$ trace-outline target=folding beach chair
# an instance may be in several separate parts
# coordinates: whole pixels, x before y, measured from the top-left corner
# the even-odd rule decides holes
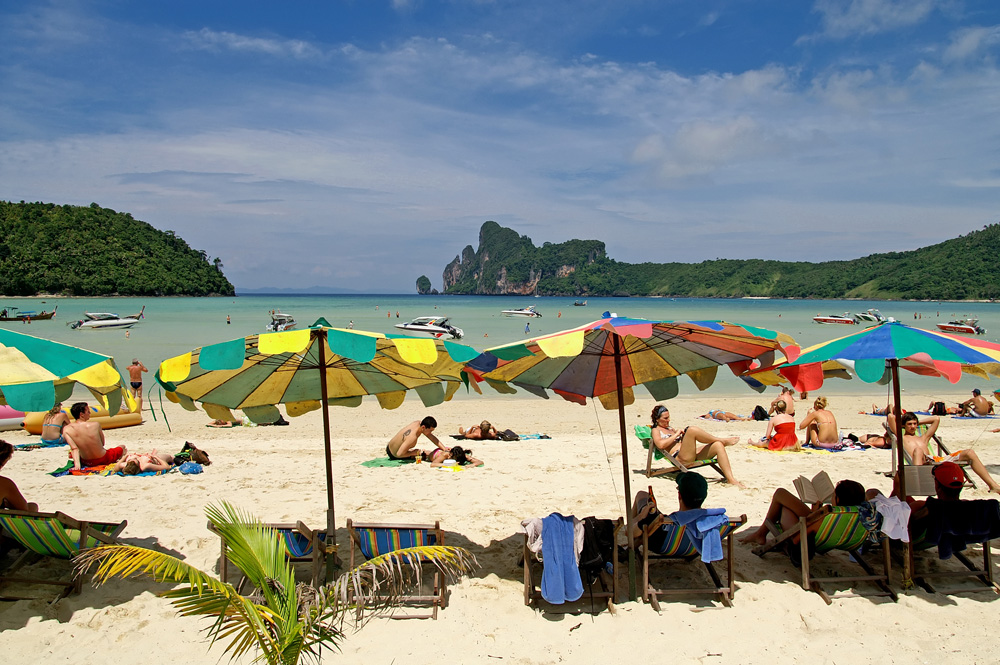
[[[618,579],[617,538],[624,525],[624,518],[619,516],[616,520],[602,519],[595,520],[610,525],[613,546],[610,555],[612,567],[611,574],[602,569],[592,581],[581,573],[581,579],[585,588],[584,594],[578,602],[586,600],[593,606],[594,599],[603,599],[608,610],[613,615],[617,614],[615,604],[618,594]],[[522,552],[524,585],[524,604],[530,606],[533,600],[537,606],[543,599],[541,592],[541,581],[545,563],[538,561],[535,555],[528,547],[528,534],[525,532]]]
[[[717,464],[717,457],[701,460],[697,460],[691,464],[685,464],[673,457],[662,452],[652,443],[650,426],[639,425],[634,427],[635,434],[642,443],[643,447],[647,449],[647,458],[645,475],[649,478],[662,475],[681,473],[707,466],[712,467],[720,476],[722,480],[726,477]],[[668,468],[653,469],[654,456],[658,460],[666,460],[672,466]]]
[[[658,516],[648,527],[643,529],[641,549],[639,553],[643,560],[643,597],[655,610],[660,611],[659,596],[669,595],[702,594],[714,595],[726,607],[732,607],[732,599],[735,593],[734,566],[734,532],[748,521],[745,514],[738,519],[731,518],[719,527],[721,538],[725,542],[726,584],[722,582],[713,562],[702,562],[714,586],[706,587],[680,587],[668,589],[660,589],[652,585],[650,577],[650,565],[659,562],[666,561],[673,562],[682,561],[688,563],[702,559],[692,540],[686,534],[686,527],[678,524],[665,515]],[[663,547],[660,551],[651,551],[649,544],[650,535],[661,529],[666,531]],[[648,491],[652,498],[652,486]]]
[[[802,588],[818,593],[828,605],[832,603],[832,598],[863,596],[890,596],[895,603],[897,596],[889,585],[891,564],[888,543],[883,534],[878,533],[877,538],[881,543],[883,574],[878,574],[863,558],[861,550],[870,533],[862,523],[858,507],[825,506],[811,515],[800,518],[797,526],[782,532],[778,526],[766,519],[765,524],[775,538],[764,545],[753,549],[760,556],[779,548],[789,548],[787,552],[791,558],[794,547],[801,556]],[[817,554],[824,554],[837,550],[849,552],[851,560],[863,568],[866,576],[839,576],[820,578],[812,575],[809,554],[810,547]],[[823,582],[863,582],[873,582],[880,591],[828,594],[822,587]],[[799,539],[799,543],[794,543],[795,538]]]
[[[890,442],[892,454],[892,470],[884,473],[885,476],[892,477],[896,475],[897,467],[897,442],[894,432],[890,431],[886,422],[882,423],[886,439]],[[959,465],[962,469],[966,479],[964,487],[976,489],[978,485],[969,473],[968,469],[969,463],[965,461],[954,462]],[[952,453],[943,442],[939,436],[936,434],[931,437],[935,443],[938,457],[946,457]],[[907,465],[913,465],[913,461],[910,455],[904,450],[904,460]],[[928,450],[929,456],[932,452]]]
[[[953,557],[965,566],[966,570],[947,570],[941,569],[931,570],[932,565],[929,560],[924,563],[922,571],[917,572],[915,552],[924,551],[938,551],[938,543],[928,540],[927,523],[911,522],[911,527],[916,525],[918,532],[911,532],[910,542],[905,544],[906,576],[931,593],[940,593],[949,594],[978,591],[992,591],[1000,594],[1000,587],[994,579],[992,563],[990,539],[987,534],[968,543],[977,544],[982,548],[983,566],[979,567],[962,551],[952,551]],[[983,586],[952,588],[945,589],[937,588],[931,583],[931,579],[954,579],[957,578],[976,578]],[[982,507],[994,512],[1000,511],[1000,502],[995,499],[951,502],[973,510]],[[950,531],[946,525],[943,532]]]
[[[82,550],[104,544],[114,544],[118,542],[117,538],[127,525],[125,519],[117,523],[76,520],[61,512],[48,513],[8,510],[0,510],[0,523],[5,533],[27,550],[0,577],[0,585],[9,582],[63,586],[62,592],[52,603],[72,593],[80,593],[83,577],[76,574],[70,582],[46,579],[13,577],[13,573],[33,559],[48,557],[69,561]],[[0,599],[8,600],[31,599],[24,596],[2,595]]]
[[[432,524],[361,523],[347,519],[347,527],[351,543],[350,569],[355,569],[356,551],[367,561],[379,556],[406,548],[424,546],[445,546],[444,533],[438,520]],[[421,583],[414,593],[403,595],[401,599],[403,604],[431,607],[430,613],[404,614],[393,613],[391,618],[437,618],[438,609],[445,607],[447,590],[445,576],[427,559],[421,557]],[[429,587],[430,594],[425,592],[427,574],[433,568],[432,580]],[[377,595],[369,599],[377,602],[387,600],[389,596]]]
[[[302,563],[310,563],[310,584],[317,589],[323,583],[327,549],[325,544],[326,530],[314,530],[308,527],[302,521],[294,523],[265,523],[264,526],[277,532],[285,547],[286,558],[291,564]],[[209,521],[208,529],[220,536],[221,548],[219,567],[220,579],[225,582],[228,578],[229,560],[227,554],[227,544],[223,535]],[[247,578],[242,577],[237,587],[241,590]]]

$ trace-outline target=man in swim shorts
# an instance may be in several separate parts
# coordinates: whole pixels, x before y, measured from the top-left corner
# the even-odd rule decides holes
[[[971,390],[974,397],[960,404],[960,411],[959,415],[969,417],[985,416],[993,413],[993,403],[981,396],[981,392],[979,388]]]
[[[137,399],[141,399],[142,395],[142,372],[148,372],[148,369],[136,358],[134,358],[131,365],[127,368],[130,375],[130,382],[133,392],[133,396]]]
[[[126,454],[127,450],[125,446],[116,447],[105,449],[105,438],[100,423],[91,421],[91,409],[84,401],[72,405],[71,412],[75,422],[66,426],[63,431],[64,438],[69,446],[74,470],[79,470],[84,467],[102,466],[116,462]]]
[[[971,468],[986,484],[991,492],[1000,494],[1000,486],[991,476],[974,450],[966,449],[956,451],[947,456],[930,456],[929,443],[937,430],[940,422],[939,417],[935,416],[920,418],[914,413],[909,412],[902,415],[903,441],[904,449],[912,460],[914,465],[921,465],[928,464],[937,465],[946,462],[967,462]],[[929,428],[922,434],[917,433],[918,425],[927,424]]]
[[[415,421],[404,427],[392,437],[386,447],[386,455],[393,460],[410,460],[419,457],[422,452],[415,447],[421,434],[434,443],[440,449],[446,451],[450,450],[442,444],[433,433],[438,424],[433,417],[428,416],[420,421]]]

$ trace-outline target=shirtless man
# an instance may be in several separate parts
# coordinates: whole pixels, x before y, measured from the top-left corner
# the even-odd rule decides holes
[[[421,455],[421,451],[415,447],[421,434],[435,444],[438,449],[449,451],[437,438],[433,433],[438,424],[433,417],[428,416],[420,421],[415,421],[404,427],[392,437],[386,447],[386,452],[389,458],[395,460],[404,460],[417,458]]]
[[[902,415],[903,436],[902,437],[904,449],[915,465],[934,464],[946,461],[955,462],[967,462],[974,472],[984,481],[991,491],[1000,494],[1000,486],[990,475],[976,453],[970,449],[959,450],[946,457],[934,457],[929,454],[929,442],[937,430],[941,419],[937,416],[932,416],[921,419],[914,413],[909,412]],[[918,425],[928,425],[927,430],[921,434],[917,434]]]
[[[127,368],[130,375],[130,384],[133,390],[133,396],[137,399],[141,399],[142,395],[142,372],[148,372],[148,369],[136,358],[134,358],[131,365]]]
[[[128,452],[125,446],[116,447],[105,449],[105,438],[100,423],[90,421],[91,413],[89,406],[84,402],[72,404],[71,413],[76,421],[65,427],[63,432],[66,442],[69,446],[74,470],[79,470],[83,467],[100,466],[115,463]]]
[[[960,405],[960,411],[959,415],[972,417],[989,415],[993,413],[993,403],[981,396],[981,392],[978,388],[972,390],[973,397]]]
[[[775,407],[778,401],[784,401],[786,406],[785,410],[785,414],[791,416],[795,416],[795,411],[794,394],[791,388],[783,386],[778,397],[773,400],[768,411],[768,415],[773,415],[775,411]]]

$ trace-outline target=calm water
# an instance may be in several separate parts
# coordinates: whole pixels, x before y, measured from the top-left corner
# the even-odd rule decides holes
[[[233,298],[132,298],[2,299],[2,305],[38,311],[58,305],[57,318],[30,324],[0,323],[9,328],[114,356],[121,369],[137,356],[153,371],[162,360],[207,345],[263,331],[273,308],[293,315],[301,328],[324,316],[333,326],[345,327],[353,320],[355,328],[384,333],[400,333],[393,325],[420,316],[450,316],[452,323],[466,331],[462,342],[479,350],[525,338],[525,324],[530,324],[530,335],[546,334],[588,323],[608,310],[622,316],[682,320],[724,320],[779,330],[793,336],[803,347],[856,331],[857,327],[814,324],[810,319],[817,314],[856,312],[872,307],[905,323],[934,330],[934,324],[957,317],[976,316],[988,333],[983,338],[1000,342],[1000,303],[889,302],[802,300],[749,300],[642,298],[589,298],[587,307],[575,307],[574,298],[386,295],[263,296],[250,295]],[[110,311],[124,315],[137,313],[144,305],[146,318],[126,335],[124,330],[71,330],[66,323],[81,319],[84,311]],[[995,388],[976,378],[965,378],[955,387],[943,380],[918,377],[904,372],[902,384],[908,390],[930,392],[962,392],[981,385],[985,393]],[[823,392],[885,394],[885,388],[853,381],[830,380]],[[723,371],[710,391],[721,394],[751,394],[742,382]],[[544,315],[540,318],[503,317],[500,310],[523,307],[532,304]],[[682,379],[682,395],[696,390]]]

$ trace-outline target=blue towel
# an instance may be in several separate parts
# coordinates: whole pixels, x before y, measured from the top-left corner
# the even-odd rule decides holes
[[[723,554],[720,527],[730,521],[723,508],[716,509],[698,509],[675,512],[669,515],[670,519],[678,524],[686,527],[685,534],[700,553],[703,562],[713,562],[723,559]]]
[[[564,516],[558,513],[553,513],[543,519],[542,537],[543,571],[541,583],[541,594],[546,601],[553,604],[576,601],[583,595],[583,586],[576,560],[574,528],[574,518]]]

